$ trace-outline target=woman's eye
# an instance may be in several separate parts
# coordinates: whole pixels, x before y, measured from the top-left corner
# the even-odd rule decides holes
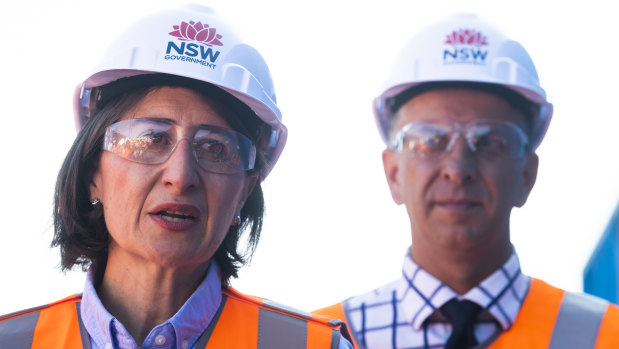
[[[161,153],[167,150],[170,144],[169,136],[165,132],[153,130],[148,130],[142,133],[138,136],[126,139],[125,143],[125,147],[129,147],[132,158],[143,158],[149,154]]]
[[[214,141],[207,143],[207,149],[213,153],[220,154],[223,152],[224,148],[223,144],[215,141]]]
[[[226,158],[228,154],[228,150],[225,144],[217,140],[212,139],[208,139],[201,142],[199,147],[201,155],[207,155],[211,158],[221,160]]]
[[[152,130],[144,134],[139,137],[145,141],[147,141],[151,144],[162,144],[166,141],[167,137],[166,133],[164,132],[156,131]]]

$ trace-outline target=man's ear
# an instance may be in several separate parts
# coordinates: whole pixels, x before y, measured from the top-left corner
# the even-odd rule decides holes
[[[525,204],[530,193],[536,181],[539,162],[538,155],[534,153],[527,156],[524,166],[522,174],[522,183],[516,204],[516,207],[521,207]]]
[[[399,167],[398,156],[394,151],[389,149],[385,149],[382,154],[383,165],[385,174],[389,187],[392,197],[395,203],[399,205],[403,203],[401,195],[401,188],[402,184],[399,179]]]

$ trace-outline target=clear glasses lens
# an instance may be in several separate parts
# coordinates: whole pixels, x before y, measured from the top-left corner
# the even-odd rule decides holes
[[[502,157],[518,158],[526,154],[527,137],[523,130],[514,124],[495,120],[476,120],[463,125],[459,123],[440,121],[419,121],[407,124],[394,136],[393,148],[420,158],[435,158],[451,150],[460,135],[464,137],[471,151],[480,156],[491,158]]]
[[[128,160],[145,164],[159,164],[164,162],[168,159],[182,139],[178,138],[174,125],[157,120],[143,118],[120,121],[107,128],[104,140],[103,149],[114,153]],[[238,132],[232,130],[214,126],[204,126],[197,131],[191,142],[193,146],[193,152],[197,162],[201,168],[207,171],[218,173],[233,173],[253,169],[255,160],[255,148],[250,139]]]

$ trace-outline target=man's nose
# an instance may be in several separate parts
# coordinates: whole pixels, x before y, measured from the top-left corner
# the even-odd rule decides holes
[[[441,175],[446,179],[461,185],[476,180],[478,174],[476,154],[470,146],[468,141],[465,137],[458,133],[452,139],[441,160]]]

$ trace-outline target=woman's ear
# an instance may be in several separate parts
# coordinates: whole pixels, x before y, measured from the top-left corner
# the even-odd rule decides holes
[[[246,177],[242,193],[238,203],[238,209],[236,213],[240,216],[240,212],[246,201],[253,191],[259,179],[257,172],[251,171]]]
[[[96,199],[97,200],[101,202],[102,200],[102,195],[101,197],[102,191],[102,181],[100,173],[98,169],[94,171],[91,182],[89,188],[89,199],[91,203]]]

